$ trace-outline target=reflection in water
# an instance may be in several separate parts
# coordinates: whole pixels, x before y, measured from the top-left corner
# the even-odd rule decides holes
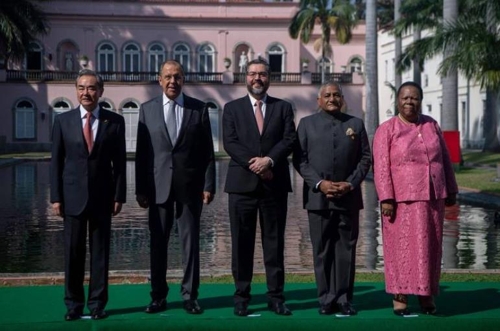
[[[63,272],[63,220],[52,215],[49,200],[49,162],[30,162],[0,169],[0,273]],[[463,204],[447,210],[444,228],[443,255],[443,267],[449,269],[500,269],[500,256],[499,252],[500,230],[493,225],[492,210]],[[111,247],[111,270],[149,270],[149,237],[147,219],[147,211],[138,207],[134,194],[134,163],[130,161],[127,165],[128,179],[127,202],[124,206],[122,213],[113,219]],[[201,229],[201,268],[207,272],[229,272],[231,245],[229,223],[227,211],[227,195],[222,193],[228,161],[218,161],[217,166],[217,194],[213,203],[203,209]],[[313,271],[307,214],[302,208],[302,179],[295,171],[291,170],[294,192],[289,195],[289,214],[286,232],[285,264],[288,272],[302,270]],[[377,199],[372,181],[366,180],[363,189],[365,209],[361,211],[360,234],[358,244],[357,267],[372,270],[381,270],[383,266],[382,241]],[[181,269],[180,247],[175,227],[169,250],[169,269]],[[263,271],[261,243],[258,237],[254,268],[259,271]]]

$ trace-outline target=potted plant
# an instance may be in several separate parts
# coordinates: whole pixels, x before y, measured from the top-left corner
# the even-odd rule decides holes
[[[231,65],[231,59],[227,57],[225,57],[224,60],[224,65],[226,69],[230,69],[229,68]]]
[[[83,55],[79,57],[79,62],[82,67],[87,67],[89,59],[88,56],[84,55]]]

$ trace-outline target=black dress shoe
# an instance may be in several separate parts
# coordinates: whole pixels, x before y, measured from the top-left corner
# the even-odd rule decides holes
[[[72,321],[77,320],[81,318],[82,313],[81,311],[73,310],[68,310],[66,314],[65,315],[65,321]]]
[[[96,320],[103,319],[108,317],[107,313],[102,309],[93,309],[90,315],[91,317],[91,319]]]
[[[339,312],[343,315],[352,316],[357,314],[357,311],[353,308],[351,303],[347,302],[343,302],[345,303],[339,303],[338,306]]]
[[[165,299],[160,299],[162,300],[154,300],[146,307],[145,312],[151,314],[160,312],[166,310],[166,306],[167,304]]]
[[[281,302],[269,302],[268,305],[269,310],[273,311],[275,314],[280,315],[287,316],[292,315],[292,312],[286,307],[285,303]]]
[[[331,304],[327,304],[325,305],[321,305],[318,311],[320,315],[330,315],[334,314],[334,310]]]
[[[421,310],[423,314],[430,315],[435,315],[437,312],[437,310],[435,306],[429,306],[427,307],[421,307]]]
[[[243,317],[249,315],[248,307],[248,303],[244,302],[239,302],[235,304],[234,309],[234,315]]]
[[[393,309],[393,313],[397,316],[403,317],[407,316],[412,315],[411,311],[407,308],[402,308],[404,309]]]
[[[189,314],[202,314],[203,311],[196,300],[185,300],[183,303],[183,307],[185,311]]]

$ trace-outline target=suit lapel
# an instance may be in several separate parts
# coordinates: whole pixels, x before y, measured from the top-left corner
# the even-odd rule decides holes
[[[265,132],[272,117],[272,115],[274,111],[275,106],[274,99],[268,95],[266,101],[266,110],[264,119],[264,123],[262,135],[264,135]]]
[[[77,108],[73,110],[73,114],[70,120],[71,122],[71,127],[78,128],[80,128],[80,130],[76,130],[76,137],[77,141],[83,148],[88,155],[88,149],[85,140],[83,132],[82,120],[79,107],[77,107]]]
[[[102,138],[103,140],[104,133],[107,129],[109,125],[109,111],[106,110],[100,107],[99,112],[99,117],[97,125],[97,130],[96,137],[94,141],[94,145],[90,154],[94,153],[94,151],[98,149],[99,144],[100,145]]]
[[[248,95],[242,99],[242,104],[244,120],[245,123],[253,123],[254,129],[255,134],[260,138],[260,135],[256,120],[254,109],[254,106],[249,96]],[[265,129],[265,125],[264,123],[264,127]],[[263,131],[264,133],[264,128]]]
[[[166,125],[164,111],[163,99],[163,95],[159,97],[156,100],[157,106],[156,104],[153,108],[155,121],[158,121],[158,123],[164,123],[161,125],[162,131],[162,132],[166,140],[172,145],[172,144],[169,137]]]
[[[190,102],[190,98],[184,94],[184,102],[183,117],[180,130],[177,138],[176,142],[179,142],[181,139],[191,118],[193,112],[192,107],[192,103]]]

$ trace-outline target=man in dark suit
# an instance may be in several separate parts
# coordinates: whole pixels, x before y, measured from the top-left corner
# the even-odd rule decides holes
[[[247,63],[246,80],[249,95],[225,104],[223,115],[223,138],[224,148],[231,158],[226,179],[225,192],[229,193],[229,209],[232,243],[232,269],[236,290],[234,296],[234,315],[247,317],[253,271],[253,265],[256,231],[257,213],[259,217],[268,291],[268,308],[280,315],[291,315],[284,302],[284,234],[286,222],[288,192],[292,192],[287,156],[291,153],[295,139],[294,113],[289,103],[266,94],[269,86],[270,71],[268,63],[260,59]]]
[[[146,308],[146,313],[157,313],[166,309],[166,298],[169,290],[166,279],[168,242],[174,220],[176,219],[182,248],[182,260],[184,264],[184,275],[181,288],[184,309],[191,314],[201,314],[202,310],[197,301],[200,278],[199,251],[200,218],[203,203],[207,204],[212,201],[215,190],[215,176],[214,153],[207,104],[183,94],[184,72],[182,67],[177,61],[169,60],[162,64],[159,74],[159,82],[163,90],[162,95],[141,105],[138,126],[136,157],[136,198],[140,206],[149,209],[151,284],[151,302]]]
[[[84,285],[87,228],[89,234],[90,264],[90,279],[87,306],[91,312],[91,319],[101,319],[107,316],[104,309],[108,300],[108,279],[111,221],[111,215],[116,215],[120,212],[126,196],[126,171],[125,124],[122,116],[99,107],[98,101],[104,91],[102,78],[90,70],[83,70],[79,73],[76,83],[77,98],[80,103],[79,107],[55,117],[52,136],[51,183],[51,200],[53,209],[56,215],[64,217],[65,259],[65,303],[67,307],[66,321],[78,320],[83,313],[85,302]]]
[[[304,179],[303,197],[304,207],[308,213],[311,240],[313,248],[314,268],[320,305],[319,314],[330,315],[337,311],[344,315],[353,315],[357,313],[352,304],[355,269],[355,257],[359,226],[359,210],[363,208],[361,185],[371,166],[371,157],[368,139],[364,125],[361,119],[340,112],[344,104],[342,91],[339,84],[332,82],[322,85],[319,91],[317,101],[321,111],[301,119],[297,131],[298,138],[293,159],[295,167]]]

